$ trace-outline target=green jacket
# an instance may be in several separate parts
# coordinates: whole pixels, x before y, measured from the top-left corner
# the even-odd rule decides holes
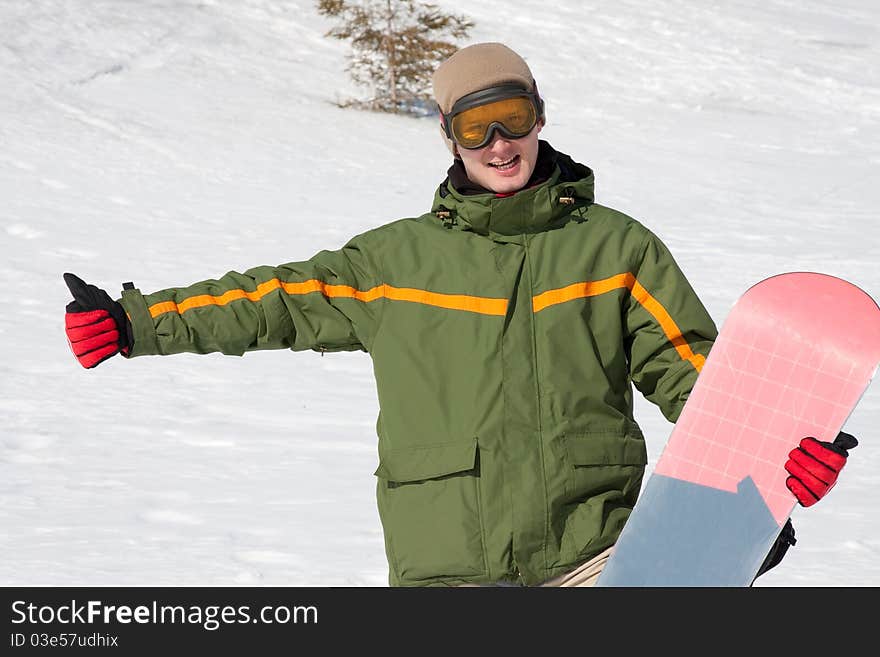
[[[637,499],[647,458],[643,436],[633,417],[632,383],[673,422],[677,419],[717,331],[712,320],[662,242],[636,220],[593,202],[593,172],[559,153],[554,173],[548,181],[503,198],[491,194],[461,195],[447,181],[437,190],[431,212],[361,233],[338,251],[322,251],[308,261],[261,267],[147,295],[127,289],[120,299],[132,322],[134,345],[128,357],[182,352],[239,354],[258,349],[364,350],[372,356],[379,400],[377,494],[393,587],[510,581],[532,585],[570,570],[614,543]]]

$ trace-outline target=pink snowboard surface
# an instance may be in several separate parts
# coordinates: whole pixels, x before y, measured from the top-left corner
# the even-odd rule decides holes
[[[694,539],[696,550],[725,549],[712,543],[712,537],[688,536],[687,532],[723,532],[724,514],[734,514],[727,495],[704,494],[706,490],[742,495],[747,487],[775,522],[755,534],[761,544],[742,559],[742,582],[704,572],[680,582],[651,574],[651,581],[663,585],[719,584],[748,585],[797,502],[785,485],[787,455],[806,436],[832,442],[864,393],[880,363],[880,309],[872,298],[848,281],[818,273],[786,273],[766,279],[746,291],[729,314],[642,495],[619,540],[614,555],[598,583],[605,585],[638,585],[652,567],[677,571],[672,562],[679,558],[698,563],[686,542]],[[672,513],[697,515],[675,530],[678,535],[654,540],[651,535],[663,526],[663,515]],[[738,536],[749,535],[748,527],[733,532]],[[637,563],[642,559],[656,563]]]
[[[657,473],[733,492],[745,476],[751,476],[781,528],[797,502],[785,485],[787,474],[783,467],[789,453],[805,435],[832,442],[868,386],[880,361],[880,310],[874,300],[852,284],[830,276],[813,273],[789,273],[769,278],[748,290],[733,309],[707,361],[655,469]]]

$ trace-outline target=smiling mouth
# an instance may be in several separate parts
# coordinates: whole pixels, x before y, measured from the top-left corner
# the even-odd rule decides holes
[[[508,160],[501,162],[489,162],[488,166],[495,168],[501,171],[509,170],[518,164],[520,158],[520,154],[516,154]]]

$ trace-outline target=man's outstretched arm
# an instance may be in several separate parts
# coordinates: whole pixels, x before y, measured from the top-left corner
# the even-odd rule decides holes
[[[66,330],[73,352],[84,367],[93,367],[117,353],[129,356],[219,352],[232,355],[263,349],[369,350],[382,295],[374,293],[381,285],[354,240],[340,251],[324,251],[306,261],[273,267],[257,267],[241,273],[230,272],[219,278],[144,295],[132,285],[115,301],[104,291],[70,274],[64,275],[75,300],[67,306]]]

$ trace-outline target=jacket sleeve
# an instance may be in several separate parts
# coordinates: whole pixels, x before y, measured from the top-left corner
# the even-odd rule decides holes
[[[242,273],[230,272],[215,280],[207,280],[185,287],[174,287],[143,296],[138,289],[124,290],[120,300],[132,323],[133,347],[128,356],[219,352],[235,356],[256,350],[289,348],[296,351],[310,349],[322,351],[369,350],[379,310],[382,286],[360,240],[356,237],[340,250],[320,252],[309,260],[281,265],[255,267]]]
[[[673,422],[677,420],[717,335],[716,325],[666,247],[656,236],[648,232],[643,243],[639,258],[633,268],[634,279],[626,311],[627,336],[625,342],[632,380],[637,389],[650,401],[656,404],[667,419]]]

